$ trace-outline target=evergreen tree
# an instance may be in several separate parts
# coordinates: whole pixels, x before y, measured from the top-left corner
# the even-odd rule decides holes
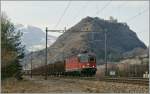
[[[9,77],[15,76],[13,77],[17,77],[15,78],[19,79],[21,78],[21,75],[20,75],[22,67],[21,67],[20,63],[19,63],[24,56],[24,47],[21,43],[20,39],[22,34],[20,31],[16,31],[14,26],[13,23],[10,22],[10,18],[9,20],[8,18],[4,12],[2,12],[1,15],[1,75],[2,79]]]

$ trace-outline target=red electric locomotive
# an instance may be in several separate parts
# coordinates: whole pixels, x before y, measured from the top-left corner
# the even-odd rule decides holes
[[[88,75],[92,76],[93,75],[96,73],[96,56],[92,53],[84,53],[80,54],[78,56],[72,57],[71,57],[65,60],[65,70],[66,72],[70,72],[75,74]]]
[[[96,71],[96,56],[92,53],[80,53],[82,54],[78,54],[77,56],[67,58],[67,59],[64,60],[66,61],[60,61],[50,64],[49,64],[46,66],[42,66],[32,69],[32,74],[35,75],[44,75],[46,71],[47,71],[48,75],[68,75],[89,76],[95,75]],[[46,69],[45,71],[45,67],[47,67],[47,70]]]

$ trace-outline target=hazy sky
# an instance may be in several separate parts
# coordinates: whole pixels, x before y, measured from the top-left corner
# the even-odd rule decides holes
[[[50,29],[64,29],[64,27],[70,28],[70,27],[74,25],[78,22],[83,18],[87,16],[95,17],[99,17],[104,19],[108,19],[111,16],[118,19],[119,22],[125,22],[129,25],[132,30],[136,32],[139,38],[147,45],[149,45],[149,2],[147,1],[1,1],[2,7],[1,5],[2,11],[5,11],[13,23],[17,24],[30,25],[36,26],[44,30],[47,25]]]

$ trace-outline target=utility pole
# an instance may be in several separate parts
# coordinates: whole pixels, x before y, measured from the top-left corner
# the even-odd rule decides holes
[[[32,78],[32,51],[31,54],[31,73],[30,77]]]
[[[64,27],[64,32],[66,32],[66,27]]]
[[[46,43],[45,56],[45,80],[47,80],[47,38],[48,28],[46,26]]]
[[[48,32],[55,32],[64,33],[66,31],[66,27],[64,28],[65,30],[48,30],[48,27],[46,27],[46,43],[45,56],[45,80],[47,80],[48,72],[48,70],[47,63],[48,65],[47,60],[48,62],[47,57],[47,50],[48,52],[47,48],[47,44],[48,36]]]
[[[107,30],[105,28],[105,75],[106,77],[108,72],[107,71]]]
[[[62,58],[64,62],[65,55],[64,57],[64,49],[62,54],[63,54]],[[66,27],[64,27],[64,32],[66,32]]]

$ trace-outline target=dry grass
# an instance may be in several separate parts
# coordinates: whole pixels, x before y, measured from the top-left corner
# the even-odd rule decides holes
[[[56,77],[50,78],[47,79],[49,80],[44,80],[43,77],[35,77],[31,79],[28,77],[26,77],[26,80],[20,81],[18,81],[12,78],[4,81],[2,83],[2,92],[9,93],[24,93],[22,92],[31,93],[48,93],[52,92],[59,93],[72,92],[81,93],[85,92],[83,93],[148,93],[149,89],[149,87],[147,86],[143,86],[130,84],[120,83],[109,82],[99,81],[93,81],[77,79],[63,78]]]
[[[34,83],[31,81],[27,80],[17,81],[16,79],[12,78],[2,81],[2,86],[1,84],[2,90],[2,92],[5,93],[18,93],[31,92],[31,93],[37,91],[35,90],[39,90],[42,86],[41,84]]]

